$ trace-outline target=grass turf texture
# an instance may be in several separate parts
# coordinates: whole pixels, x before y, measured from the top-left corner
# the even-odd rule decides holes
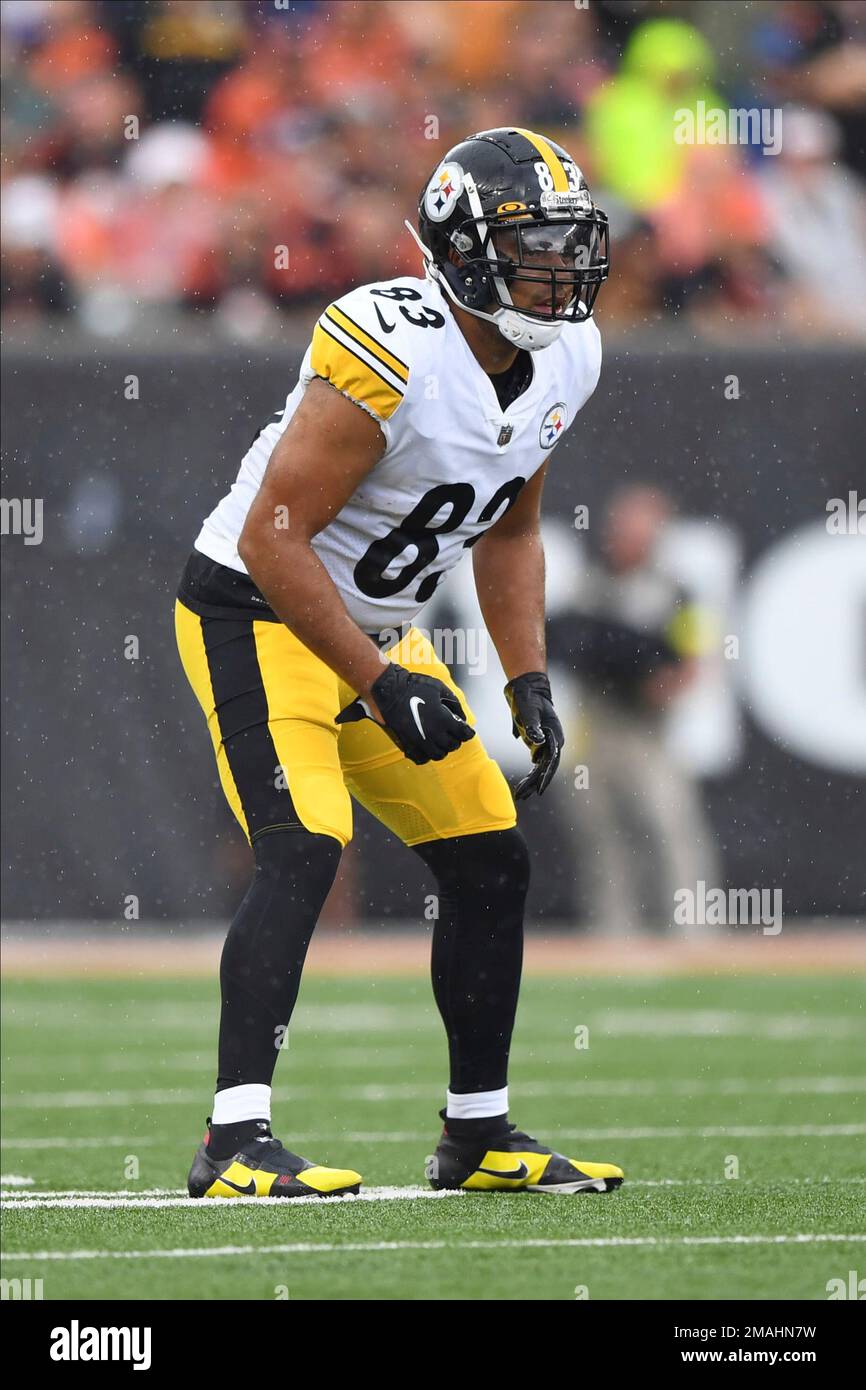
[[[84,1189],[101,1194],[169,1189],[160,1200],[178,1198],[210,1104],[217,991],[209,980],[9,981],[5,990],[3,1174],[34,1179],[4,1197],[4,1277],[42,1279],[45,1299],[573,1299],[584,1286],[590,1299],[827,1299],[826,1282],[863,1266],[866,1220],[863,979],[822,977],[525,979],[511,1066],[512,1120],[571,1157],[615,1161],[626,1170],[626,1185],[615,1194],[562,1197],[506,1194],[271,1204],[230,1202],[167,1206],[47,1208],[31,1193]],[[424,1159],[435,1148],[447,1071],[444,1036],[426,979],[307,978],[276,1076],[274,1127],[285,1143],[319,1162],[358,1168],[368,1186],[425,1187]],[[732,1237],[788,1237],[780,1243],[733,1243]],[[575,1049],[575,1028],[588,1025],[589,1048]],[[44,1258],[44,1253],[98,1252],[95,1258]]]

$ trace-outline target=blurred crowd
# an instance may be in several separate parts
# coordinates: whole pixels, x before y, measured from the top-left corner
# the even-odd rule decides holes
[[[762,332],[803,339],[866,338],[864,179],[866,175],[866,53],[860,0],[659,3],[648,0],[458,0],[3,0],[2,310],[7,325],[71,315],[88,332],[127,335],[146,319],[172,314],[205,315],[229,336],[252,340],[278,330],[288,312],[311,313],[351,284],[419,271],[418,254],[401,222],[414,214],[422,184],[452,143],[474,131],[513,123],[539,129],[572,151],[611,222],[613,272],[598,304],[603,327],[641,328],[678,317],[703,334]],[[783,111],[781,149],[768,155],[755,129],[748,144],[677,143],[674,113],[733,107]]]

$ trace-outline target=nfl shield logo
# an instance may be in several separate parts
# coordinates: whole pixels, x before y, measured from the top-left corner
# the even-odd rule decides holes
[[[500,430],[497,441],[498,447],[504,447],[509,443],[513,433],[513,425],[503,425]]]

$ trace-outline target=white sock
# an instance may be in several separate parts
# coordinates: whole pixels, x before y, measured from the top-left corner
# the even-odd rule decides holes
[[[231,1087],[217,1092],[214,1098],[212,1121],[213,1125],[234,1124],[247,1120],[264,1119],[271,1121],[271,1087],[263,1084],[248,1084]]]
[[[463,1119],[475,1119],[504,1114],[508,1112],[508,1086],[499,1090],[462,1094],[456,1094],[446,1091],[446,1118]]]

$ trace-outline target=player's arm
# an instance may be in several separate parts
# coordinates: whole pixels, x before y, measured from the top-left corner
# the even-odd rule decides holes
[[[279,618],[366,702],[348,706],[336,722],[346,722],[369,715],[379,721],[408,758],[418,764],[440,760],[474,735],[461,704],[445,684],[434,677],[412,673],[381,657],[377,645],[355,624],[329,574],[312,547],[311,539],[329,524],[385,452],[385,439],[375,419],[325,381],[314,377],[275,448],[238,542],[238,552],[250,575]]]
[[[545,566],[540,527],[541,499],[547,464],[543,465],[522,489],[515,503],[472,549],[477,594],[484,619],[508,679],[505,692],[511,712],[515,737],[521,737],[532,753],[533,771],[518,785],[515,795],[521,800],[535,792],[542,795],[557,770],[564,740],[561,724],[554,710],[546,669],[544,580]]]
[[[310,382],[299,405],[274,450],[238,542],[238,552],[248,572],[280,620],[353,689],[368,698],[372,684],[382,674],[383,664],[376,644],[361,631],[348,612],[337,589],[311,545],[312,538],[334,518],[384,453],[386,442],[376,419],[318,377]]]
[[[544,623],[544,588],[545,566],[540,530],[541,499],[546,469],[545,463],[522,488],[515,502],[472,548],[474,572],[477,594],[485,623],[507,677],[511,680],[527,671],[544,671],[546,666]]]

